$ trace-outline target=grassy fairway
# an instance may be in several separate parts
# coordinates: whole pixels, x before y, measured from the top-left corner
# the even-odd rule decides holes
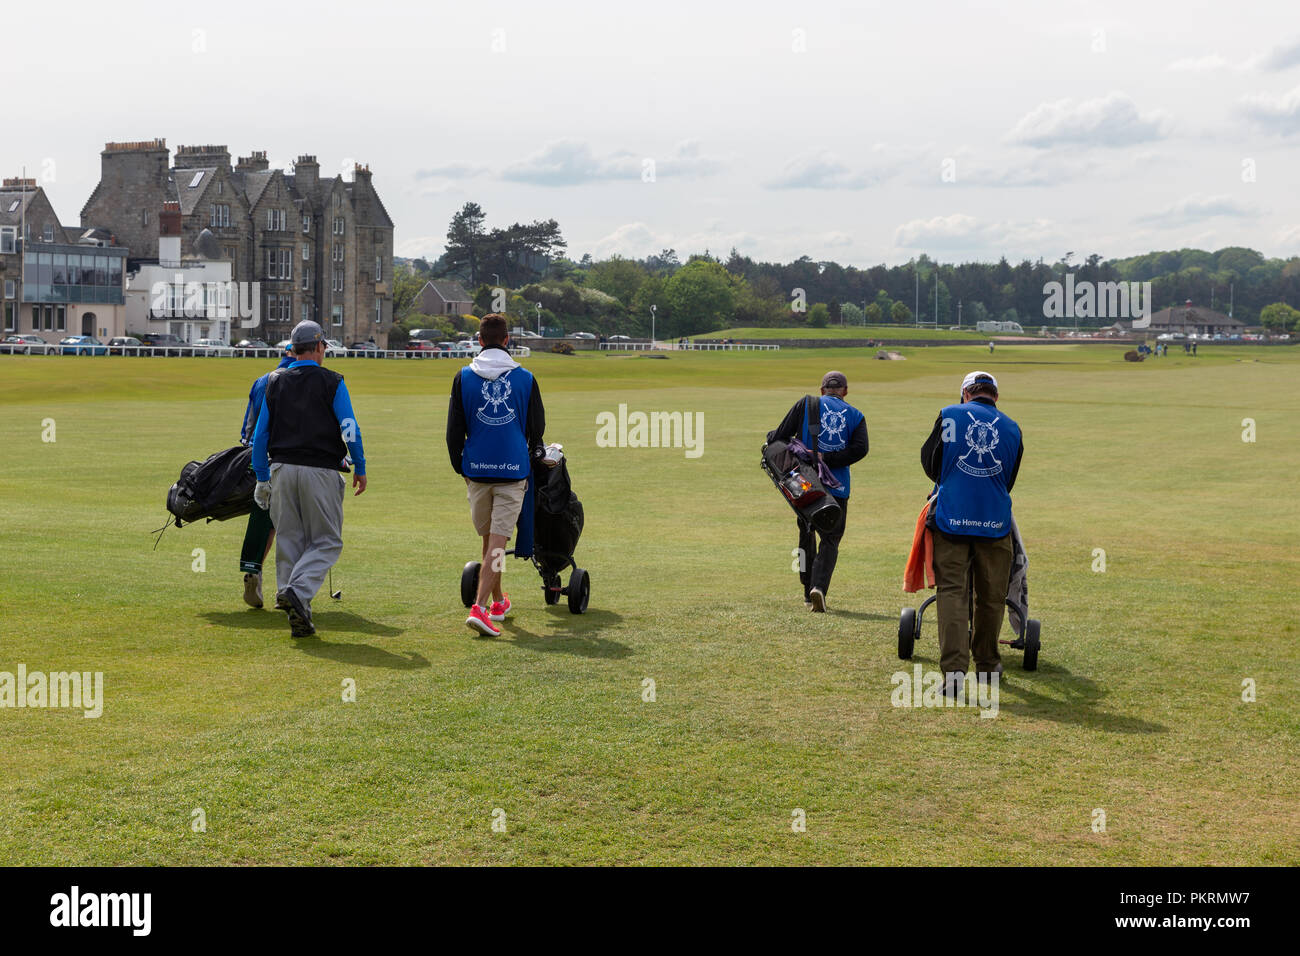
[[[1003,337],[997,334],[979,333],[972,325],[957,332],[947,328],[919,328],[910,326],[879,325],[875,326],[829,326],[824,328],[798,327],[773,327],[727,329],[690,337],[694,340],[704,341],[729,338],[744,342],[760,342],[766,340],[836,340],[840,339],[859,340],[872,339],[880,341],[903,340],[967,341]],[[1038,329],[1027,327],[1024,335],[1035,335]]]
[[[291,863],[1300,863],[1300,763],[1296,599],[1300,434],[1295,417],[1300,352],[1246,347],[1125,365],[1116,346],[912,349],[906,362],[873,362],[871,352],[535,356],[552,439],[564,443],[588,522],[577,556],[593,577],[592,611],[581,618],[543,604],[532,566],[512,560],[506,578],[518,609],[502,640],[475,639],[463,626],[458,570],[476,551],[461,482],[449,468],[442,438],[451,362],[343,361],[370,460],[371,490],[346,504],[344,554],[334,576],[344,601],[316,600],[320,640],[291,641],[281,613],[243,609],[237,563],[242,521],[171,529],[151,551],[166,492],[183,463],[234,443],[249,383],[273,363],[249,360],[0,357],[4,508],[0,510],[0,669],[103,671],[107,698],[99,720],[66,710],[0,710],[0,861],[28,864]],[[1031,612],[1044,623],[1041,670],[1025,675],[1009,651],[999,715],[891,707],[896,631],[903,561],[927,486],[917,454],[937,412],[972,367],[993,370],[1027,443],[1014,503],[1029,548]],[[870,426],[871,456],[855,469],[848,530],[825,617],[806,613],[791,565],[795,521],[756,465],[762,435],[832,366],[843,370]],[[680,449],[597,448],[595,416],[622,403],[631,409],[704,412],[704,456],[690,461]],[[937,668],[937,637],[928,620],[916,662]],[[807,811],[807,833],[791,832],[794,809]],[[1255,419],[1258,441],[1242,442],[1242,419]],[[192,571],[192,549],[206,549],[206,572]],[[1244,679],[1257,683],[1258,702],[1242,703]],[[57,441],[41,442],[45,418],[56,420]],[[356,703],[341,702],[344,680],[356,680]],[[1106,572],[1094,573],[1094,548],[1106,551]],[[1092,831],[1094,809],[1105,810],[1106,832]],[[196,808],[206,814],[206,833],[190,828]],[[491,829],[496,808],[505,811],[506,832]]]

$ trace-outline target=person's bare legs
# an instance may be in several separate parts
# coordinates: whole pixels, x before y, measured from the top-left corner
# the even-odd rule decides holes
[[[501,587],[501,573],[504,565],[505,549],[508,538],[503,535],[489,534],[483,536],[483,548],[476,602],[479,607],[489,608],[489,597],[496,601],[504,599]]]

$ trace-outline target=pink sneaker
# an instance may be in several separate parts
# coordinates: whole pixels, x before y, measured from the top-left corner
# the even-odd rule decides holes
[[[508,594],[503,592],[503,600],[492,603],[489,613],[489,620],[496,622],[502,622],[510,612],[512,607]]]
[[[465,623],[470,628],[477,631],[485,636],[500,636],[501,630],[489,618],[485,610],[477,605],[473,605]]]

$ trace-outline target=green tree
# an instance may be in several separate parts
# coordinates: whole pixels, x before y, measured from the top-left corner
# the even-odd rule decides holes
[[[1260,311],[1259,316],[1260,324],[1273,333],[1280,333],[1300,329],[1300,312],[1289,305],[1281,302],[1275,302],[1263,307]]]
[[[447,235],[447,243],[444,256],[447,265],[454,269],[466,269],[470,285],[477,285],[479,281],[479,269],[488,239],[484,229],[485,214],[477,203],[467,202],[452,218]]]
[[[807,318],[807,325],[814,328],[826,328],[830,319],[830,311],[827,305],[823,303],[815,303],[809,310]]]
[[[841,308],[844,324],[854,326],[860,326],[865,324],[864,311],[853,302],[844,302]],[[876,306],[877,317],[876,321],[879,322],[879,310]],[[874,306],[874,302],[869,305]]]
[[[882,323],[883,319],[883,313],[879,304],[875,302],[870,302],[866,307],[864,314],[864,325],[878,325]]]
[[[588,286],[613,296],[626,306],[631,307],[635,299],[636,294],[648,277],[646,270],[639,262],[616,256],[609,259],[596,263],[590,267],[587,283]]]
[[[690,335],[728,327],[733,319],[735,307],[735,295],[731,277],[718,261],[701,257],[689,262],[676,271],[665,283],[664,290],[672,318],[664,324],[665,333],[672,336]]]
[[[894,323],[900,325],[905,325],[910,324],[913,320],[912,312],[902,301],[895,301],[891,308],[891,317]]]

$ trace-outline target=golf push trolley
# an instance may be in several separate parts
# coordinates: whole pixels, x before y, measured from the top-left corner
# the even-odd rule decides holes
[[[1037,669],[1040,646],[1040,621],[1027,617],[1026,609],[1010,597],[1004,602],[1013,613],[1011,620],[1019,619],[1021,625],[1015,640],[999,639],[999,643],[1024,652],[1022,666],[1025,671],[1033,671]],[[927,598],[918,608],[903,608],[900,614],[898,633],[898,657],[907,661],[912,658],[915,641],[920,638],[922,620],[925,610],[937,600],[937,593]]]
[[[538,550],[531,559],[542,578],[542,587],[545,603],[549,605],[557,605],[562,597],[566,597],[569,610],[574,614],[582,614],[587,610],[590,593],[590,577],[587,571],[577,566],[572,556]],[[470,561],[464,567],[461,578],[461,595],[464,606],[468,608],[474,604],[477,596],[481,561]],[[569,567],[573,569],[567,586],[562,584],[562,573]],[[505,555],[514,555],[514,550],[508,550]]]

